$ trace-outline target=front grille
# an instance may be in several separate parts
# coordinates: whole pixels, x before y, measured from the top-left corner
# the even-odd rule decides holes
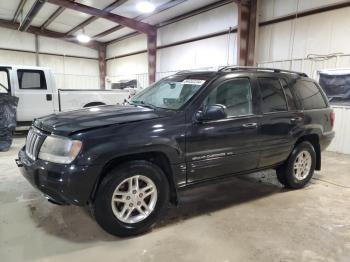
[[[26,152],[27,156],[33,160],[36,160],[37,157],[41,146],[45,137],[44,136],[39,130],[33,127],[29,131],[26,140]]]

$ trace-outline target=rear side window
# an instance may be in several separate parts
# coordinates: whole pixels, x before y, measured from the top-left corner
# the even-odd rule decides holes
[[[19,84],[19,88],[22,89],[47,89],[46,84],[45,76],[43,71],[39,70],[17,70]]]
[[[282,87],[278,79],[266,78],[258,78],[259,83],[261,91],[262,99],[262,109],[263,113],[279,112],[283,111],[287,111],[287,105],[284,93],[282,89]]]
[[[328,106],[327,105],[323,96],[318,86],[314,83],[310,81],[305,81],[301,80],[296,83],[294,87],[297,94],[301,101],[302,106],[305,110],[316,109],[326,108]]]

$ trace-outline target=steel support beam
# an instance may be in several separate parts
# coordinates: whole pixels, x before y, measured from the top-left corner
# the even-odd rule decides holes
[[[27,14],[23,21],[21,23],[18,29],[18,30],[22,31],[26,31],[30,25],[32,21],[41,9],[45,3],[45,0],[36,0],[32,6],[30,10]]]
[[[84,13],[101,18],[103,18],[119,24],[124,26],[146,34],[155,31],[155,27],[151,25],[141,22],[125,17],[118,15],[102,10],[85,5],[78,3],[72,2],[68,0],[47,0],[47,2],[60,6],[80,12]]]
[[[79,43],[78,41],[73,38],[66,38],[64,33],[61,33],[44,29],[43,31],[40,27],[29,26],[27,30],[28,33],[36,34],[42,36],[60,39],[66,41],[84,46],[97,50],[99,49],[100,43],[96,41],[91,41],[90,43],[86,44]],[[18,30],[19,24],[20,23],[13,23],[12,21],[0,19],[0,27],[16,30]]]
[[[17,19],[21,13],[25,4],[27,0],[21,0],[21,1],[16,10],[15,14],[13,18],[13,22],[16,22],[17,20]]]
[[[157,7],[155,11],[149,14],[143,14],[133,18],[133,19],[137,21],[141,21],[154,15],[162,12],[169,9],[174,7],[188,0],[172,0],[170,1],[165,3]],[[100,33],[94,36],[95,39],[103,37],[124,28],[124,26],[119,25],[114,27]]]
[[[100,18],[98,17],[92,16],[81,23],[66,33],[67,36],[73,34],[79,30],[90,24]],[[117,0],[103,9],[103,11],[110,12],[112,11],[121,5],[127,2],[129,0]]]
[[[238,3],[238,24],[237,47],[237,64],[241,66],[253,66],[255,63],[255,40],[257,24],[257,0],[243,0]]]
[[[106,89],[105,83],[106,81],[106,46],[101,44],[98,50],[99,69],[99,75],[100,85],[100,89]]]
[[[148,63],[148,70],[149,84],[151,84],[155,82],[156,80],[156,62],[157,42],[157,35],[156,31],[152,34],[148,34],[147,37],[147,43]]]
[[[65,9],[64,7],[59,7],[45,22],[41,25],[41,29],[45,29],[46,28],[61,14]]]

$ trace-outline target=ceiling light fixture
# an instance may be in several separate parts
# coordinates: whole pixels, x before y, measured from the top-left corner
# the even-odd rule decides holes
[[[82,33],[78,34],[77,37],[76,37],[79,42],[83,43],[87,43],[91,41],[91,37],[85,34],[85,30],[83,28]]]
[[[142,13],[150,13],[154,11],[155,9],[155,5],[149,1],[142,1],[136,4],[136,9]]]

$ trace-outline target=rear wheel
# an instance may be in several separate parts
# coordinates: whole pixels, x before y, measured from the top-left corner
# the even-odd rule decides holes
[[[102,182],[98,190],[96,199],[94,205],[94,214],[97,221],[102,228],[113,235],[120,236],[130,236],[140,234],[150,229],[155,223],[159,217],[168,199],[169,191],[168,182],[166,177],[162,170],[157,166],[147,161],[132,161],[118,167],[110,172]]]
[[[311,179],[314,173],[315,168],[316,164],[316,154],[313,145],[307,141],[301,143],[296,146],[286,162],[280,167],[276,170],[278,181],[287,187],[297,189],[304,187]]]

